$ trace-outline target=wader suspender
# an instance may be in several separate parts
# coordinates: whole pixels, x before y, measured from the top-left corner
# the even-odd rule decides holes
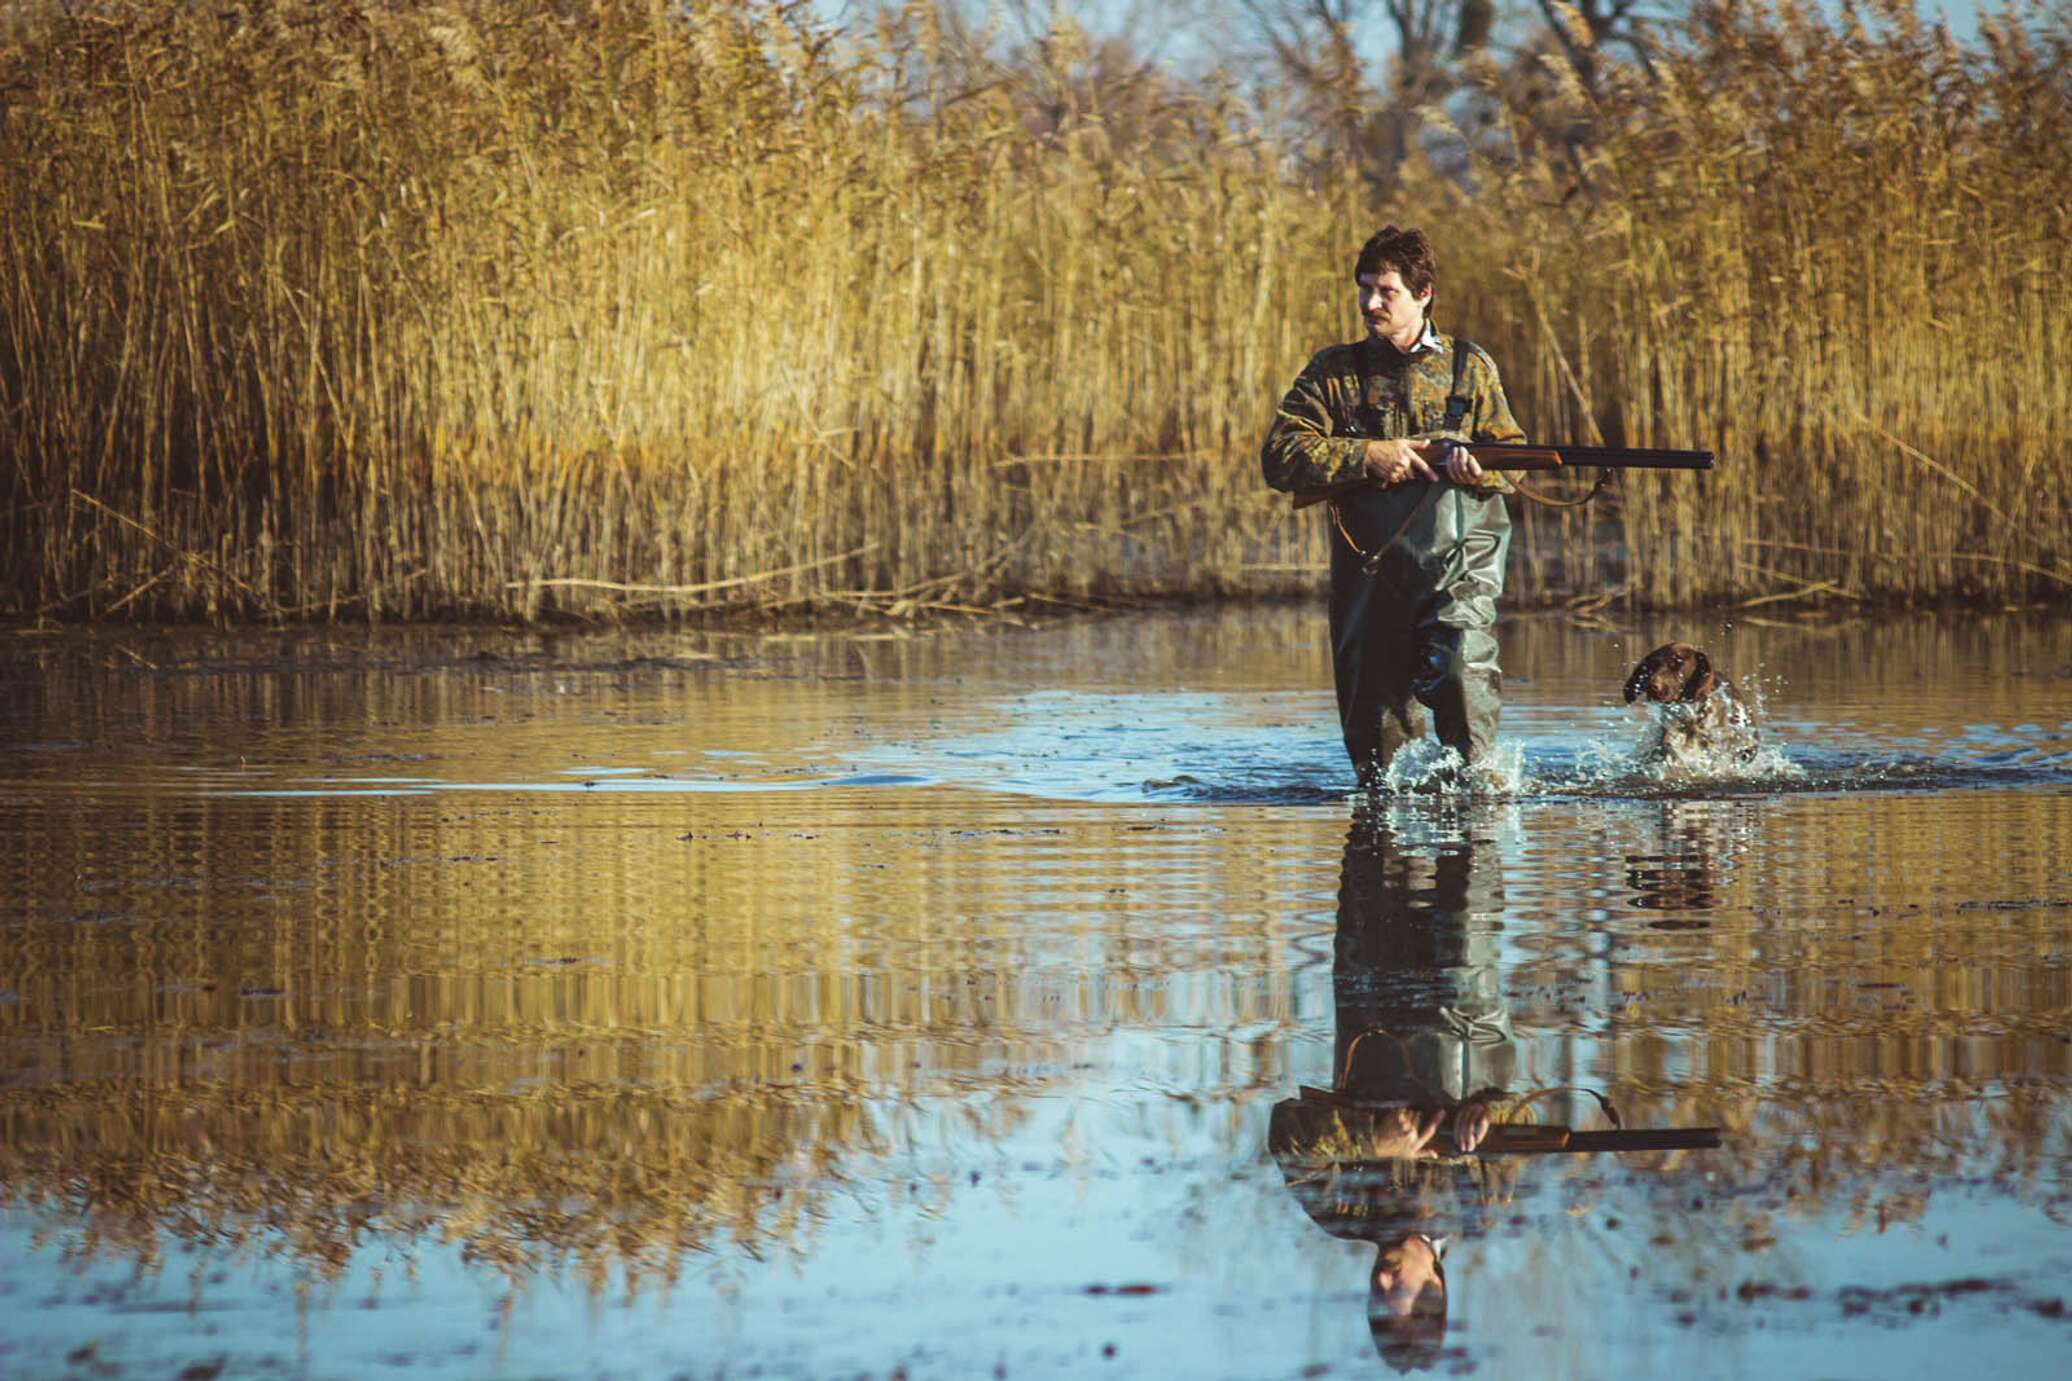
[[[1370,575],[1377,570],[1381,557],[1402,538],[1437,491],[1436,484],[1426,486],[1425,492],[1397,529],[1382,545],[1371,552],[1362,550],[1351,536],[1342,519],[1339,502],[1334,500],[1328,506],[1334,526],[1353,554],[1361,559],[1364,571]],[[1443,430],[1454,433],[1460,430],[1473,403],[1464,390],[1466,361],[1474,347],[1465,338],[1454,339],[1454,365],[1451,389],[1447,402]],[[1373,376],[1367,351],[1363,349],[1356,353],[1361,403],[1365,405]]]
[[[1450,432],[1460,431],[1473,401],[1464,392],[1465,369],[1466,361],[1474,349],[1472,343],[1463,338],[1456,337],[1454,343],[1455,357],[1451,391],[1447,401],[1443,429]]]

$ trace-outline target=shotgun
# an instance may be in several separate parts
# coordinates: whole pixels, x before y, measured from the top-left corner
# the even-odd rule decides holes
[[[1413,450],[1430,466],[1442,465],[1451,446],[1465,444],[1486,471],[1541,471],[1569,467],[1595,467],[1601,469],[1658,469],[1707,470],[1714,467],[1713,451],[1568,445],[1474,444],[1436,441],[1413,444]],[[1336,500],[1374,483],[1364,477],[1295,495],[1292,506],[1297,510]]]

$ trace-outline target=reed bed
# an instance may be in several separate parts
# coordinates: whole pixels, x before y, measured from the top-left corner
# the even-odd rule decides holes
[[[220,8],[122,1],[0,16],[0,487],[0,611],[19,617],[353,618],[1009,607],[1020,600],[1287,592],[1316,585],[1326,530],[1260,488],[1255,452],[1276,398],[1313,348],[1353,334],[1347,267],[1365,232],[1388,217],[1425,224],[1442,245],[1442,322],[1491,348],[1534,435],[1715,447],[1723,467],[1711,477],[1637,477],[1583,515],[1527,513],[1512,589],[1523,602],[1615,592],[1647,605],[1781,598],[2063,600],[2072,581],[2058,538],[2068,495],[2072,39],[1990,21],[1976,50],[1958,47],[1899,7],[1831,20],[1795,5],[1702,7],[1646,78],[1615,70],[1591,93],[1557,60],[1531,75],[1476,65],[1387,201],[1293,149],[1225,89],[1154,80],[1105,103],[1069,28],[1024,67],[982,71],[949,50],[924,4],[836,33],[796,9],[576,0],[554,7],[313,3]]]

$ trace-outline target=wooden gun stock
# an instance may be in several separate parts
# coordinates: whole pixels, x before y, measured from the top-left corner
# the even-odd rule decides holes
[[[1494,471],[1539,471],[1570,467],[1592,467],[1604,469],[1681,469],[1700,470],[1713,468],[1715,454],[1709,451],[1555,445],[1545,446],[1488,443],[1467,446],[1483,469]],[[1339,499],[1374,483],[1363,478],[1295,495],[1292,506],[1298,510]],[[1413,451],[1428,464],[1435,467],[1445,461],[1449,443],[1444,442],[1413,442]]]

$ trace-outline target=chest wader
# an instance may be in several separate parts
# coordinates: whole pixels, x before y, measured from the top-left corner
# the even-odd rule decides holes
[[[1493,745],[1499,716],[1501,676],[1493,631],[1509,545],[1510,519],[1502,497],[1447,483],[1414,480],[1384,489],[1362,489],[1336,505],[1328,606],[1335,682],[1344,743],[1364,785],[1379,777],[1403,744],[1426,733],[1427,714],[1441,741],[1471,764],[1486,759]],[[1469,342],[1456,338],[1452,389],[1446,405],[1445,431],[1459,433],[1472,405],[1464,390]],[[1363,412],[1372,412],[1377,388],[1367,344],[1359,357]]]

